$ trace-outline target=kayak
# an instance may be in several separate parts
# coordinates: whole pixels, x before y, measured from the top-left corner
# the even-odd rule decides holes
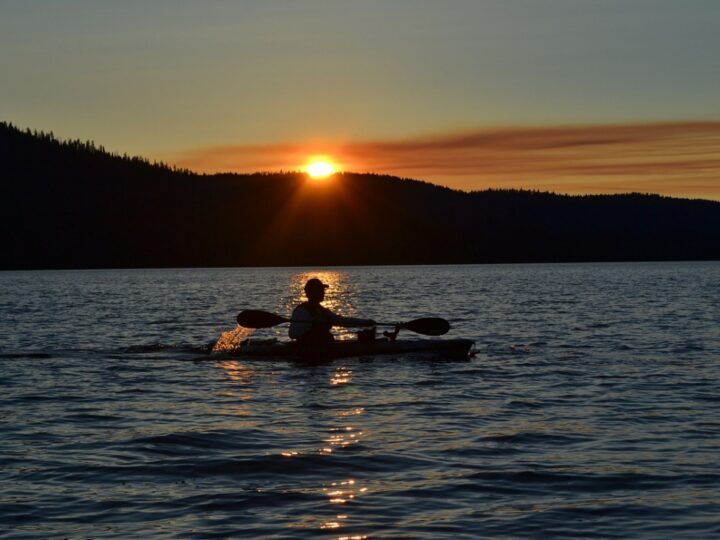
[[[338,358],[412,354],[434,355],[449,358],[468,358],[475,341],[467,339],[435,339],[399,340],[379,339],[372,341],[343,340],[317,346],[303,346],[294,342],[283,342],[275,340],[256,340],[248,339],[232,352],[232,356],[286,359],[334,359]]]

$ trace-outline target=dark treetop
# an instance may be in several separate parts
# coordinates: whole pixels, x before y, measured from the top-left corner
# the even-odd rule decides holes
[[[89,142],[56,140],[51,134],[24,131],[0,122],[1,237],[0,268],[184,267],[194,266],[402,264],[574,261],[720,259],[720,202],[679,199],[644,194],[572,196],[518,190],[494,190],[466,193],[418,181],[371,174],[338,173],[334,181],[315,186],[301,173],[199,175],[134,157],[113,155]]]

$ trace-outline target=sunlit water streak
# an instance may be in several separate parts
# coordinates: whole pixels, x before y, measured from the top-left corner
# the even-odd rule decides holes
[[[632,264],[352,268],[0,272],[0,534],[1,538],[287,538],[670,537],[714,538],[719,536],[720,374],[720,263]],[[476,339],[479,355],[465,362],[413,357],[347,359],[313,365],[205,355],[224,331],[228,345],[247,337],[233,322],[239,309],[256,308],[287,315],[302,298],[302,284],[313,275],[331,284],[327,304],[340,313],[396,322],[426,315],[446,316],[453,324],[452,336]],[[252,334],[283,339],[287,326]]]

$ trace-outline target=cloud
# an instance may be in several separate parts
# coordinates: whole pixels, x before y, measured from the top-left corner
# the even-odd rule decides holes
[[[332,156],[347,171],[386,173],[421,179],[462,189],[509,188],[541,189],[567,193],[657,192],[671,195],[720,199],[720,122],[678,122],[604,125],[511,127],[392,140],[350,141],[321,144],[292,143],[257,145],[232,145],[201,149],[172,156],[168,160],[176,165],[203,172],[233,171],[237,172],[298,170],[307,162],[308,156],[321,154]]]

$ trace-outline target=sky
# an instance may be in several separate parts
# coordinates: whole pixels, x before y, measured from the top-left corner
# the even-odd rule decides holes
[[[0,0],[0,119],[24,128],[51,131],[60,138],[92,140],[112,151],[144,156],[201,172],[301,169],[313,156],[325,156],[342,170],[395,174],[467,190],[494,188],[528,188],[570,193],[656,192],[670,195],[720,199],[720,0],[220,0],[198,1]]]

